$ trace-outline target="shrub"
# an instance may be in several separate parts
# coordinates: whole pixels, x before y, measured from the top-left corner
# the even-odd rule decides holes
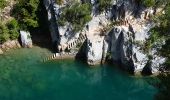
[[[12,20],[11,21],[7,23],[7,26],[9,30],[10,38],[10,39],[14,40],[12,39],[17,39],[19,36],[19,27],[18,22],[14,19]]]
[[[109,8],[110,6],[111,8],[111,1],[113,0],[97,0],[98,6],[99,4],[98,9],[100,13]]]
[[[62,5],[64,2],[64,0],[55,0],[58,5]]]
[[[77,32],[78,31],[82,30],[86,23],[90,21],[91,19],[91,5],[87,3],[83,4],[77,3],[68,8],[65,8],[63,12],[58,20],[59,27],[60,26],[64,26],[66,22],[67,22],[71,23],[73,27],[73,31]]]
[[[7,5],[7,1],[5,0],[0,0],[0,9],[2,9]]]
[[[25,29],[26,30],[30,28],[35,28],[39,26],[38,23],[38,19],[37,14],[38,8],[40,1],[41,0],[18,0],[17,4],[15,5],[13,10],[12,14],[19,23],[21,29]]]
[[[8,40],[10,36],[9,35],[9,31],[7,27],[1,23],[0,24],[0,43],[2,43]]]
[[[141,0],[142,4],[147,7],[153,7],[155,5],[156,1],[154,0]]]

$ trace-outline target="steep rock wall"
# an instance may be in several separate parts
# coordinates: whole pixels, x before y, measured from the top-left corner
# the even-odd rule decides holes
[[[92,20],[86,24],[90,27],[87,30],[86,26],[81,32],[76,32],[76,33],[72,31],[72,26],[68,23],[64,26],[58,26],[56,22],[60,16],[62,11],[62,7],[67,6],[69,2],[65,0],[64,1],[63,5],[58,5],[52,0],[44,0],[44,4],[46,7],[48,14],[48,18],[50,23],[50,27],[53,41],[57,42],[56,48],[59,46],[66,49],[67,45],[70,41],[74,41],[79,38],[80,33],[88,35],[87,36],[86,52],[87,62],[90,65],[94,65],[100,63],[110,54],[113,61],[117,61],[123,64],[125,69],[134,72],[142,72],[148,69],[152,73],[158,72],[161,64],[166,60],[155,53],[156,52],[154,48],[151,49],[149,54],[142,51],[142,44],[149,38],[150,34],[149,30],[154,27],[154,23],[150,20],[150,16],[151,16],[155,13],[153,8],[146,8],[134,0],[112,0],[112,6],[104,12],[100,14],[98,11],[98,5],[96,0],[81,0],[78,2],[89,2],[93,5],[92,10]],[[113,22],[119,22],[111,27],[108,26]],[[149,58],[148,55],[153,55],[152,59]],[[149,62],[150,64],[149,68],[146,68]],[[141,45],[135,43],[140,41]],[[102,31],[106,29],[106,31]]]

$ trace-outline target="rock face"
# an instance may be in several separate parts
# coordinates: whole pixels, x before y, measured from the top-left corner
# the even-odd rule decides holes
[[[0,54],[2,54],[7,51],[11,49],[17,48],[21,48],[20,44],[19,44],[18,40],[12,40],[10,41],[11,40],[7,41],[4,43],[0,45]]]
[[[29,32],[21,31],[20,32],[21,40],[23,48],[24,47],[32,48],[30,47],[32,47],[32,43],[31,36]]]
[[[136,0],[112,0],[112,6],[104,12],[100,14],[98,11],[98,5],[96,0],[79,0],[79,2],[88,2],[93,5],[92,10],[92,20],[86,24],[89,26],[84,28],[81,32],[76,32],[76,33],[72,31],[72,27],[69,23],[64,26],[58,26],[57,21],[64,7],[68,5],[69,1],[65,0],[63,5],[57,5],[54,0],[44,0],[44,4],[47,10],[48,14],[48,21],[49,19],[52,41],[56,43],[56,47],[66,47],[70,41],[75,41],[81,35],[79,33],[86,34],[87,38],[86,50],[87,64],[92,65],[99,64],[109,56],[110,56],[112,60],[121,63],[124,67],[124,68],[132,72],[144,72],[147,68],[152,73],[158,72],[161,65],[166,59],[158,56],[156,52],[156,48],[151,48],[149,53],[143,52],[143,46],[147,39],[149,38],[150,34],[149,30],[155,25],[150,19],[151,15],[155,14],[153,8],[146,8],[138,3]],[[114,26],[111,22],[115,22]],[[154,57],[149,58],[150,55]],[[150,65],[149,68],[146,66]]]
[[[96,40],[92,38],[93,39],[88,38],[87,41],[87,51],[86,49],[87,53],[87,63],[90,65],[94,65],[102,63],[101,62],[103,51],[103,42],[104,38],[102,37],[103,38],[98,38],[97,42]]]

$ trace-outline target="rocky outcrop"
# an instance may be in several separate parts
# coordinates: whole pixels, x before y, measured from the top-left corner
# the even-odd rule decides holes
[[[21,40],[23,48],[24,47],[26,47],[31,48],[32,46],[32,41],[31,36],[29,32],[21,31],[20,32]]]
[[[86,0],[86,2],[89,2],[93,5],[92,10],[92,20],[87,23],[88,28],[86,27],[80,32],[72,32],[72,26],[68,23],[64,26],[58,26],[56,22],[60,16],[63,7],[68,5],[69,1],[65,0],[63,5],[57,5],[54,0],[44,0],[44,4],[47,10],[48,14],[48,18],[50,25],[52,40],[56,42],[56,47],[63,47],[64,52],[68,43],[72,41],[76,41],[79,37],[80,33],[86,34],[87,38],[86,49],[87,64],[92,65],[99,64],[107,58],[107,56],[110,56],[112,60],[121,63],[124,67],[124,68],[132,72],[142,72],[147,69],[152,73],[158,72],[161,65],[166,59],[161,57],[156,53],[152,53],[156,49],[152,48],[150,50],[151,53],[146,53],[142,49],[143,43],[149,38],[150,34],[149,30],[155,25],[150,19],[151,15],[155,14],[156,9],[150,8],[146,8],[138,3],[136,0],[113,0],[111,7],[104,12],[99,15],[98,9],[98,5],[96,0]],[[152,59],[148,56],[153,55]],[[147,68],[148,65],[150,65],[150,68]],[[85,2],[84,0],[82,2]]]
[[[93,38],[90,39],[89,37],[87,40],[87,51],[86,49],[87,57],[87,62],[89,65],[93,65],[100,64],[102,59],[103,49],[103,43],[104,37],[101,37],[97,38],[97,40]]]
[[[18,40],[10,40],[0,45],[0,54],[2,54],[7,51],[11,49],[20,48],[21,48],[20,43],[19,44]]]

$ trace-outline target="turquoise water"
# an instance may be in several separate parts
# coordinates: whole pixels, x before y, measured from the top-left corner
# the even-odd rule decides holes
[[[49,50],[38,48],[40,47],[35,47],[31,49],[26,49],[12,50],[3,55],[0,55],[0,100],[152,100],[157,90],[153,86],[148,84],[147,80],[151,80],[150,78],[144,77],[133,77],[119,70],[113,65],[107,65],[99,66],[95,68],[90,68],[84,63],[72,60],[68,60],[52,61],[44,63],[40,62],[44,55],[50,54]]]

